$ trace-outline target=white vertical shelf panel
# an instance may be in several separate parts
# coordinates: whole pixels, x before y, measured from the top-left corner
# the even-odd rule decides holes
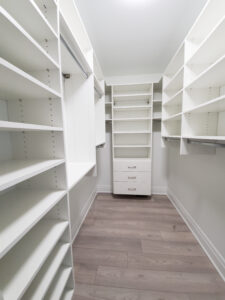
[[[62,235],[68,226],[68,221],[47,220],[43,220],[10,251],[0,262],[0,278],[1,276],[0,289],[4,300],[13,300],[16,294],[18,298],[21,298],[32,281],[40,269]]]

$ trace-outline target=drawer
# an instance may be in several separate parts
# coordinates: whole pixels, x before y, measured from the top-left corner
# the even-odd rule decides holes
[[[114,160],[113,164],[114,170],[115,171],[127,171],[131,172],[135,171],[139,172],[139,171],[143,172],[150,171],[151,169],[151,160],[130,160],[125,160],[122,159],[118,160]]]
[[[124,182],[114,182],[114,188],[113,190],[114,194],[118,194],[137,195],[151,195],[151,185],[150,181],[149,184],[144,183]]]
[[[117,182],[139,182],[150,183],[151,181],[151,173],[149,172],[114,172],[114,181]]]

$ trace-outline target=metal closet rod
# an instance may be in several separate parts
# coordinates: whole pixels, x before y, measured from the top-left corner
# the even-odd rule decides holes
[[[167,141],[179,141],[181,139],[179,138],[174,138],[176,137],[172,138],[165,137],[164,139]]]
[[[89,76],[90,75],[86,72],[81,64],[74,53],[71,49],[70,47],[61,34],[60,35],[60,39],[66,48],[77,64],[87,79]]]
[[[221,148],[225,148],[225,144],[224,143],[212,141],[213,142],[209,141],[205,142],[200,140],[195,140],[187,139],[187,143],[192,144],[197,144],[205,146],[208,146]]]

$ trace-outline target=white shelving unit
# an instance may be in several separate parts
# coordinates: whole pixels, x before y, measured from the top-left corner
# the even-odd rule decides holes
[[[164,75],[163,82],[163,117],[162,136],[166,137],[179,139],[181,143],[181,154],[187,154],[192,151],[193,147],[189,147],[188,142],[192,140],[201,142],[214,143],[224,143],[225,139],[225,132],[224,128],[225,116],[225,51],[225,47],[223,41],[223,37],[225,33],[225,1],[209,0],[186,37],[184,41],[167,68]],[[170,86],[177,88],[171,92]],[[179,74],[183,74],[180,78]]]
[[[113,122],[112,121],[112,90],[111,86],[105,86],[105,121],[109,123]]]
[[[162,78],[158,83],[154,83],[153,86],[153,117],[153,121],[161,121],[162,117]]]
[[[152,134],[153,88],[153,84],[150,83],[146,84],[124,85],[116,85],[112,86],[112,106],[109,106],[112,111],[112,131],[113,141],[112,145],[113,149],[113,190],[114,194],[122,194],[151,195],[151,166],[152,144]]]

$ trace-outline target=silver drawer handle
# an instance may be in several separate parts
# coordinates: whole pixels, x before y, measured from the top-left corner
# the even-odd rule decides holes
[[[136,169],[136,166],[128,166],[128,169]]]
[[[128,188],[128,191],[136,191],[136,188]]]
[[[129,177],[128,175],[128,179],[136,179],[136,175],[135,177]]]

